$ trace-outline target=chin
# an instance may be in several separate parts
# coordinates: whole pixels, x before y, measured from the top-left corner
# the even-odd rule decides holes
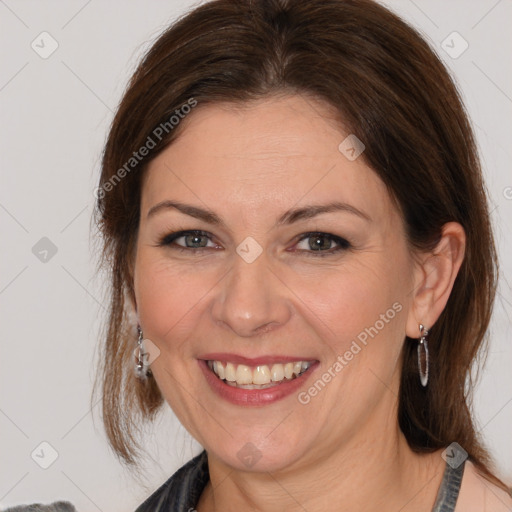
[[[208,444],[204,445],[209,455],[221,460],[226,465],[238,471],[246,471],[258,473],[271,472],[279,472],[288,468],[296,463],[307,451],[307,447],[301,444],[306,442],[303,436],[294,436],[287,434],[282,435],[277,439],[266,438],[249,433],[243,436],[238,435],[235,439],[231,438],[226,438],[224,443],[212,443],[210,448]]]

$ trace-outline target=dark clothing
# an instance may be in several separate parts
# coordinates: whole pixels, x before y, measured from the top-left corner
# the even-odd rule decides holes
[[[134,512],[193,512],[205,487],[209,480],[209,476],[206,451],[205,450],[182,467],[144,502]],[[456,468],[446,464],[444,475],[432,512],[453,512],[459,493],[465,462]]]

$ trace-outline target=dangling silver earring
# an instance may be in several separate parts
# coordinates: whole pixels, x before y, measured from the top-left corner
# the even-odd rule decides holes
[[[137,325],[138,333],[138,337],[137,346],[134,353],[135,359],[135,373],[136,377],[142,380],[146,379],[148,374],[147,369],[145,358],[146,354],[144,349],[143,338],[143,333],[141,327]]]
[[[420,378],[420,381],[423,387],[427,386],[429,374],[429,356],[428,345],[427,340],[429,332],[421,323],[419,326],[420,333],[420,337],[419,342],[417,348],[418,362],[418,366]]]

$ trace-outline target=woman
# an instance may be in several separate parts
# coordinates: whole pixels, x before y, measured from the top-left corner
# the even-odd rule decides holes
[[[115,116],[104,153],[98,196],[98,218],[104,239],[104,262],[111,271],[111,309],[102,358],[103,417],[112,448],[128,465],[137,463],[136,414],[151,420],[166,401],[205,451],[178,471],[136,510],[141,511],[286,510],[500,511],[512,509],[509,489],[496,477],[470,417],[465,382],[489,324],[496,283],[496,259],[483,183],[472,133],[453,82],[434,53],[415,31],[379,4],[367,0],[215,0],[198,7],[167,30],[150,49],[134,75]]]

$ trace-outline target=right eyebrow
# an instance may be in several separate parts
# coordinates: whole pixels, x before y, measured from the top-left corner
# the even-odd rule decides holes
[[[226,227],[224,221],[216,214],[210,210],[205,209],[194,206],[181,203],[175,201],[165,200],[150,208],[147,215],[148,218],[156,214],[156,213],[170,209],[175,209],[187,215],[204,221],[210,224]]]

